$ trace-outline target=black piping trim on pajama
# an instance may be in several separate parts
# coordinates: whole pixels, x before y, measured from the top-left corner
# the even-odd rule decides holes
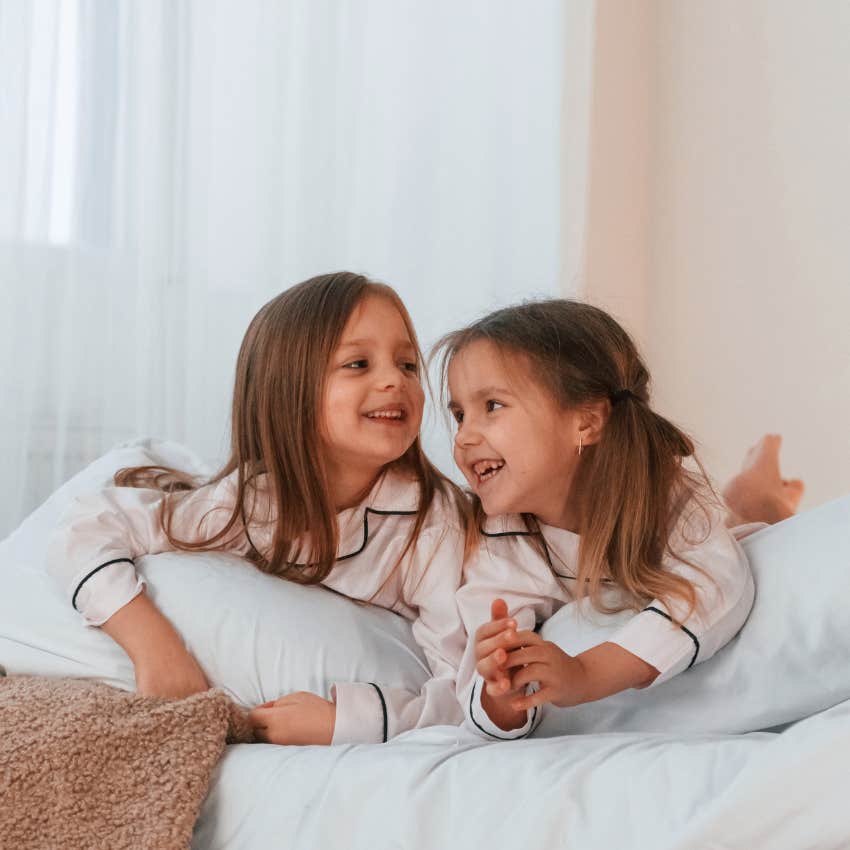
[[[522,531],[486,532],[483,527],[479,527],[479,531],[483,536],[495,538],[509,536],[542,536],[540,532],[524,530],[526,531]]]
[[[700,648],[700,644],[697,636],[682,624],[678,627],[689,636],[695,645],[695,652],[687,668],[685,669],[690,669],[695,663],[699,654]],[[665,612],[653,606],[649,606],[643,610],[646,611],[650,611],[660,615],[668,620],[672,622],[672,617]]]
[[[542,532],[530,531],[516,531],[494,532],[486,532],[483,527],[479,527],[479,531],[483,536],[488,537],[495,538],[512,536],[519,537],[539,536],[543,537]],[[562,574],[552,569],[553,574],[559,578],[576,581],[576,576],[572,575]],[[607,584],[611,584],[614,582],[610,579],[602,579],[602,583]]]
[[[134,564],[133,560],[128,558],[118,558],[106,562],[100,565],[87,574],[79,583],[76,588],[72,597],[72,606],[75,610],[79,610],[76,606],[76,599],[81,588],[89,579],[105,567],[118,563],[127,563]]]
[[[338,562],[354,557],[359,554],[365,549],[369,539],[369,532],[368,517],[369,513],[381,516],[416,516],[417,510],[383,510],[366,507],[364,511],[363,522],[363,539],[361,545],[356,551],[340,556],[335,559]],[[307,567],[311,565],[298,563],[293,565],[297,567]]]
[[[388,714],[385,699],[380,688],[377,684],[370,682],[369,684],[375,689],[379,697],[383,715],[383,738],[382,743],[386,743],[388,739]]]
[[[530,725],[528,730],[524,733],[512,737],[506,736],[500,736],[490,732],[482,727],[474,717],[473,709],[475,690],[478,683],[476,680],[473,684],[470,697],[469,712],[470,718],[475,726],[483,733],[489,737],[498,740],[506,741],[522,739],[528,736],[534,727],[534,723],[536,719],[538,711],[538,706],[534,707]]]

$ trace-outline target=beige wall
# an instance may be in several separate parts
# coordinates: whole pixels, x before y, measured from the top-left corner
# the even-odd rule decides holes
[[[784,433],[784,472],[806,478],[808,507],[850,491],[850,3],[834,0],[807,3],[773,0],[600,0],[596,5],[583,294],[618,315],[639,338],[653,372],[657,407],[698,436],[705,462],[718,480],[731,475],[748,446],[767,430]]]

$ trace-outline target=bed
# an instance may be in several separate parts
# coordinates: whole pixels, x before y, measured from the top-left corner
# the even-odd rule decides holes
[[[850,502],[846,497],[750,536],[744,542],[756,576],[757,597],[753,612],[739,636],[711,660],[648,692],[629,692],[577,709],[547,709],[533,739],[505,743],[486,741],[462,727],[437,727],[409,732],[383,745],[297,748],[256,744],[230,746],[219,764],[196,826],[193,846],[207,850],[272,850],[276,848],[544,848],[850,848],[850,813],[844,799],[850,775]],[[158,604],[177,627],[213,682],[247,707],[296,689],[327,694],[331,681],[344,678],[417,688],[429,673],[405,621],[382,609],[359,605],[322,589],[299,587],[262,574],[240,559],[229,555],[169,553],[141,558],[138,566]],[[0,664],[7,672],[95,679],[128,690],[133,688],[132,666],[118,646],[99,630],[84,628],[44,571],[45,538],[72,497],[105,485],[118,467],[153,462],[204,472],[203,463],[180,445],[141,439],[112,450],[62,487],[0,544]],[[574,652],[605,638],[607,625],[568,605],[543,626],[543,636]]]

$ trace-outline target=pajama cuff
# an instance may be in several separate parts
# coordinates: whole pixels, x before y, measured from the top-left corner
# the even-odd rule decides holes
[[[651,606],[631,619],[607,641],[616,644],[656,668],[660,673],[649,687],[660,684],[687,669],[699,660],[700,645],[697,636],[686,627],[676,626],[661,607]]]
[[[472,688],[467,709],[467,724],[478,734],[493,740],[512,740],[527,737],[532,730],[538,713],[537,707],[527,712],[527,718],[525,723],[522,727],[511,730],[504,730],[495,724],[489,717],[481,703],[481,697],[484,687],[484,680],[480,675],[476,675]]]
[[[336,704],[336,717],[332,744],[381,743],[386,741],[388,723],[386,701],[383,693],[379,686],[369,683],[334,683],[332,690],[332,698]]]
[[[84,575],[76,582],[72,599],[74,607],[81,613],[86,626],[100,626],[141,592],[145,586],[145,582],[137,575],[133,563],[128,559],[117,559],[112,562],[108,561]]]

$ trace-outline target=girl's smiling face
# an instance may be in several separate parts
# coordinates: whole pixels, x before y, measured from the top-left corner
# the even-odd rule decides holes
[[[547,524],[567,528],[575,525],[575,513],[568,504],[571,483],[579,461],[577,449],[581,432],[585,446],[588,442],[586,426],[579,411],[563,409],[535,377],[530,361],[526,356],[503,351],[489,341],[477,340],[466,346],[454,356],[448,368],[449,408],[457,423],[453,457],[488,514],[531,513]]]
[[[326,462],[332,479],[354,480],[361,476],[367,485],[383,466],[401,457],[413,443],[419,433],[424,403],[424,392],[420,383],[417,350],[402,316],[390,299],[379,296],[367,296],[355,309],[347,321],[330,362],[325,384],[322,411],[323,432],[322,437]]]

